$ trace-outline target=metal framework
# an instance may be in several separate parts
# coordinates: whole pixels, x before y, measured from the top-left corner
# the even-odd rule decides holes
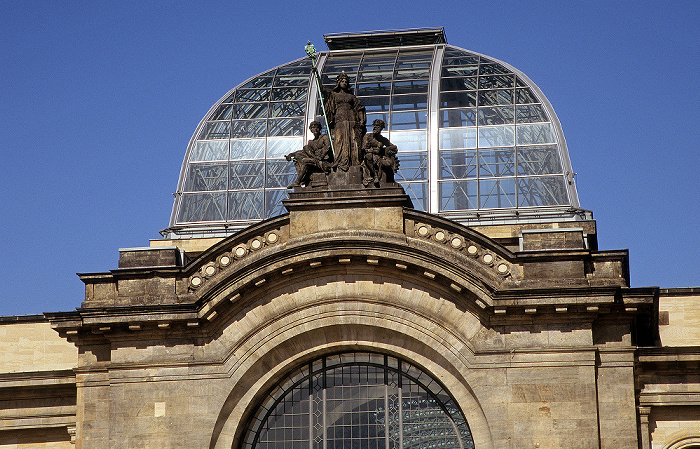
[[[318,53],[317,63],[323,88],[332,87],[338,74],[346,72],[356,94],[367,108],[367,123],[379,117],[387,123],[386,135],[399,149],[400,168],[397,177],[418,210],[441,214],[465,223],[497,217],[523,220],[527,217],[553,217],[574,221],[581,214],[564,136],[553,108],[539,88],[520,71],[501,61],[444,43],[415,45],[402,44],[407,35],[429,39],[441,28],[388,33],[367,33],[326,36],[346,49]],[[303,146],[308,122],[321,117],[318,87],[311,77],[311,58],[302,58],[255,76],[233,89],[210,109],[191,139],[182,165],[170,227],[162,232],[171,237],[216,229],[228,233],[284,212],[281,202],[294,176],[294,167],[283,156]],[[376,47],[358,49],[358,36]],[[382,47],[380,42],[394,42],[393,47]]]
[[[474,449],[474,444],[468,424],[458,406],[443,387],[431,376],[407,362],[388,355],[364,352],[352,352],[321,357],[293,371],[270,391],[249,422],[240,449],[406,449],[410,448],[457,449]]]

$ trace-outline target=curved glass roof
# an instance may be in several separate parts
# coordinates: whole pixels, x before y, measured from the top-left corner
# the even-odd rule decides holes
[[[320,53],[319,69],[324,87],[332,87],[339,72],[348,73],[355,93],[367,109],[367,124],[380,117],[388,124],[384,135],[399,148],[400,168],[396,178],[411,197],[415,208],[438,214],[469,224],[495,217],[565,215],[567,210],[579,207],[565,140],[557,117],[545,96],[523,73],[501,61],[447,44],[435,44],[382,48],[338,50]],[[302,58],[257,75],[231,90],[209,110],[192,137],[182,165],[170,227],[163,232],[170,236],[232,232],[256,222],[286,212],[281,202],[287,195],[286,188],[295,178],[294,165],[284,159],[284,155],[301,148],[307,138],[308,123],[321,117],[319,95],[311,77],[311,59]]]

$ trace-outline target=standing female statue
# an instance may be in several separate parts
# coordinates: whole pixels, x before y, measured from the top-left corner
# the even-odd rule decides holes
[[[350,166],[360,166],[363,157],[361,153],[363,136],[366,132],[366,112],[364,107],[352,92],[349,81],[349,77],[343,71],[337,78],[335,87],[331,90],[324,91],[324,103],[335,153],[335,161],[334,166],[346,172]]]

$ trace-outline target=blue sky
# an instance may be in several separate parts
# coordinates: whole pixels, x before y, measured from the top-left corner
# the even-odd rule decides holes
[[[189,138],[208,109],[227,91],[249,77],[304,55],[303,48],[308,39],[324,50],[323,33],[444,26],[448,43],[508,62],[530,76],[553,104],[565,133],[582,207],[593,211],[598,226],[599,249],[630,249],[631,286],[700,287],[699,176],[700,109],[696,75],[700,70],[700,3],[696,1],[656,2],[527,2],[445,1],[429,8],[426,2],[240,2],[111,2],[99,1],[49,2],[6,0],[0,4],[0,147],[3,175],[0,179],[0,282],[0,316],[71,310],[80,306],[85,291],[75,272],[104,272],[117,267],[119,247],[147,246],[168,223],[178,175]]]

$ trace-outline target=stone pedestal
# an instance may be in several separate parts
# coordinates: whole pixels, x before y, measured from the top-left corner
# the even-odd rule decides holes
[[[297,188],[289,194],[289,199],[282,202],[290,213],[290,237],[297,237],[318,232],[351,229],[362,229],[390,231],[403,233],[403,207],[413,208],[409,197],[398,183],[385,184],[379,187],[366,188],[361,185],[361,172],[358,167],[353,167],[347,172],[334,172],[329,177],[328,186],[319,188]],[[340,185],[335,183],[343,181],[349,183]],[[348,181],[355,181],[359,183],[352,183]]]

